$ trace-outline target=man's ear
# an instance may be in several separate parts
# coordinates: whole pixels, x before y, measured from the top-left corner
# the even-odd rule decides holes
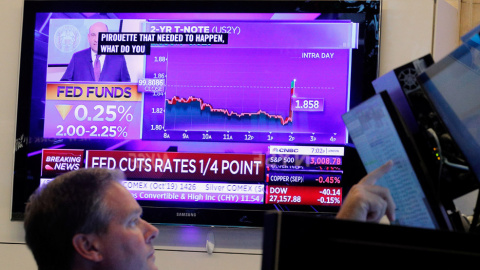
[[[95,262],[99,262],[103,260],[103,256],[100,251],[99,247],[99,240],[97,235],[93,234],[75,234],[72,240],[72,243],[74,248],[80,256],[88,260]]]

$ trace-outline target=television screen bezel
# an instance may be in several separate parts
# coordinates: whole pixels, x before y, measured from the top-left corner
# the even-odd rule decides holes
[[[25,95],[31,97],[32,81],[34,74],[33,60],[34,54],[34,43],[35,17],[36,13],[62,12],[82,13],[87,12],[126,12],[130,13],[150,11],[183,13],[194,12],[228,13],[232,12],[237,13],[279,13],[318,12],[318,8],[327,3],[331,4],[325,12],[350,13],[355,14],[355,10],[347,7],[357,6],[365,1],[325,1],[158,1],[115,1],[114,6],[112,1],[51,1],[25,0],[24,5],[24,15],[23,19],[17,116],[16,143],[15,152],[12,211],[11,220],[23,220],[23,210],[28,197],[37,188],[38,183],[29,176],[29,168],[26,164],[28,145],[42,138],[34,138],[29,136],[29,125],[24,123],[30,123],[30,99],[24,99]],[[263,213],[271,208],[259,204],[257,209],[232,209],[219,206],[214,209],[168,207],[152,207],[141,205],[144,209],[144,218],[148,221],[154,223],[208,225],[227,226],[246,226],[261,227],[263,223]],[[380,25],[381,17],[381,0],[371,1],[378,4],[378,10],[374,12],[377,20],[376,25],[365,25],[371,39],[375,40],[374,44],[361,44],[372,49],[373,58],[368,58],[374,62],[364,63],[368,70],[362,70],[362,74],[356,72],[357,80],[362,82],[362,87],[367,90],[360,92],[352,92],[352,107],[375,93],[369,82],[378,77],[379,65]],[[355,177],[365,173],[354,148],[351,144],[347,144],[345,149],[352,158],[351,162]],[[327,211],[328,216],[336,211]],[[161,11],[157,8],[161,4]],[[349,187],[355,183],[348,183]]]

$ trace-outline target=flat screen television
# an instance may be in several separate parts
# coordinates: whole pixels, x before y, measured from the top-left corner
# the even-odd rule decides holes
[[[381,1],[30,1],[26,0],[24,7],[12,212],[12,220],[21,220],[28,197],[38,187],[46,184],[58,174],[84,167],[101,167],[124,170],[126,178],[123,183],[144,209],[144,218],[153,223],[234,226],[262,226],[266,210],[335,214],[350,187],[366,173],[350,140],[341,115],[374,93],[371,83],[377,76],[379,44]]]

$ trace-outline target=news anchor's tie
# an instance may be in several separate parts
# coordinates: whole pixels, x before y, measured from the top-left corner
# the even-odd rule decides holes
[[[99,79],[101,70],[99,58],[100,57],[97,53],[96,56],[94,64],[94,71],[95,81],[98,81]]]

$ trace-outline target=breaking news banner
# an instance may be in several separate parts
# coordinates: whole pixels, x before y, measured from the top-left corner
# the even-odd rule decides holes
[[[41,177],[54,177],[63,173],[74,170],[77,170],[83,167],[83,158],[84,152],[83,150],[69,149],[42,149],[42,162]]]
[[[111,169],[118,169],[123,170],[127,178],[138,179],[154,179],[177,180],[197,180],[201,179],[218,181],[219,180],[231,182],[235,181],[260,182],[264,182],[265,172],[265,168],[264,155],[244,154],[209,154],[166,152],[119,151],[93,150],[88,150],[86,154],[87,167],[99,167]]]
[[[197,45],[201,44],[208,45],[216,44],[221,45],[228,45],[228,34],[224,33],[142,33],[122,33],[102,32],[98,34],[100,37],[98,41],[98,54],[115,55],[150,55],[150,48],[151,44],[188,44]]]

